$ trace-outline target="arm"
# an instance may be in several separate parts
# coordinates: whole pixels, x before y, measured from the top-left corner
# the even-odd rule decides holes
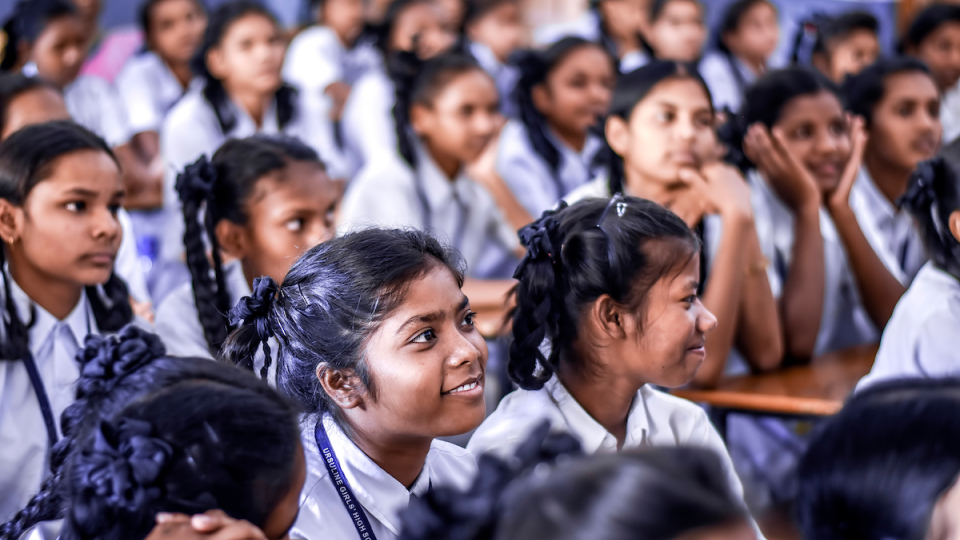
[[[762,252],[755,227],[751,227],[747,237],[747,251],[741,288],[739,315],[736,331],[736,341],[738,348],[753,369],[759,371],[768,371],[780,367],[783,357],[783,338],[777,302],[773,295],[766,271],[768,263]]]
[[[511,189],[498,172],[496,166],[500,139],[499,135],[490,141],[485,149],[473,162],[468,164],[466,172],[467,176],[486,189],[506,221],[515,232],[534,221],[533,217],[519,201]],[[521,249],[519,256],[523,254]]]
[[[159,155],[159,135],[155,132],[144,132],[136,135],[126,144],[114,149],[118,159],[122,163],[124,184],[126,190],[125,207],[129,209],[150,209],[162,206],[163,200],[163,167]]]

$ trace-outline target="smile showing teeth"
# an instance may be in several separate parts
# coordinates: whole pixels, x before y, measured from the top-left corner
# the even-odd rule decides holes
[[[472,383],[466,384],[456,388],[448,393],[453,394],[467,391],[472,390],[478,386],[479,382],[478,381]]]

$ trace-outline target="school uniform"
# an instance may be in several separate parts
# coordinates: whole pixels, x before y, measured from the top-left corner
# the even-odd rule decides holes
[[[874,251],[894,277],[904,286],[908,286],[928,259],[921,236],[908,212],[899,209],[886,198],[875,184],[866,167],[862,167],[852,188],[849,204],[855,214],[861,229]]]
[[[476,460],[470,452],[453,444],[437,440],[433,441],[420,474],[409,489],[382,469],[344,434],[330,415],[325,415],[322,420],[324,430],[341,474],[349,488],[351,503],[359,503],[370,527],[378,540],[396,539],[401,531],[400,513],[406,508],[413,497],[422,497],[430,487],[450,487],[463,490],[471,484],[477,471]],[[302,492],[300,512],[290,535],[292,539],[311,539],[334,538],[344,540],[367,538],[361,535],[355,522],[344,505],[343,488],[334,485],[328,463],[320,451],[315,431],[317,416],[307,416],[302,423],[302,440],[307,466],[307,479]]]
[[[579,37],[583,39],[597,43],[602,43],[604,39],[599,15],[596,10],[591,9],[572,22],[538,26],[533,33],[533,42],[540,47],[546,47],[567,36]],[[629,73],[644,66],[652,60],[650,56],[646,51],[639,50],[628,53],[619,59],[620,73]]]
[[[131,135],[147,132],[159,132],[165,116],[186,92],[178,79],[160,57],[151,51],[145,51],[132,57],[127,62],[114,81],[125,110]]]
[[[392,110],[396,101],[396,87],[383,68],[372,70],[360,77],[353,87],[344,107],[341,123],[345,151],[350,168],[347,178],[352,178],[363,166],[385,156],[391,156],[396,153],[397,144],[396,125]]]
[[[141,264],[133,224],[130,214],[122,208],[117,211],[117,218],[121,226],[123,236],[121,242],[114,265],[115,272],[126,284],[130,294],[137,302],[149,302],[151,298],[147,285],[146,276]]]
[[[960,280],[936,267],[932,262],[927,262],[919,272],[908,290],[898,303],[884,332],[872,371],[858,383],[858,390],[883,381],[907,377],[941,377],[960,376],[960,331]]]
[[[960,135],[960,81],[958,83],[943,93],[941,101],[940,116],[940,120],[943,128],[942,141],[945,146],[956,140]]]
[[[511,120],[503,127],[498,145],[496,169],[520,203],[535,219],[544,211],[553,208],[559,200],[572,191],[600,175],[605,176],[605,169],[594,166],[594,160],[604,146],[604,140],[590,133],[582,151],[578,152],[563,143],[547,127],[547,136],[558,150],[561,157],[557,173],[553,172],[548,164],[533,148],[526,126],[520,120]]]
[[[488,192],[461,172],[452,181],[445,176],[422,147],[417,145],[418,167],[416,172],[398,156],[385,157],[367,167],[356,177],[341,206],[338,227],[340,233],[366,227],[416,228],[428,231],[441,241],[458,250],[468,264],[468,276],[481,277],[474,273],[476,268],[485,266],[489,257],[498,258],[503,251],[513,251],[519,244],[516,233],[505,220]]]
[[[286,55],[282,73],[284,79],[306,93],[321,95],[330,84],[340,81],[352,86],[364,74],[383,65],[380,54],[369,41],[363,39],[352,48],[345,48],[333,30],[324,26],[314,26],[301,31],[291,42]]]
[[[518,115],[518,108],[513,96],[514,90],[521,75],[520,70],[515,66],[502,63],[487,45],[476,42],[469,42],[469,52],[482,68],[493,78],[499,93],[502,113],[509,118]]]
[[[44,478],[49,475],[48,452],[50,448],[48,430],[40,404],[25,361],[21,359],[4,359],[0,364],[0,448],[4,448],[0,455],[0,521],[6,522],[18,512],[39,489]],[[51,408],[54,430],[58,439],[61,435],[59,423],[61,414],[75,399],[75,384],[79,376],[79,365],[74,357],[82,346],[86,335],[99,333],[95,318],[85,293],[70,313],[61,321],[33,302],[11,278],[11,292],[21,320],[26,324],[33,323],[29,328],[29,348]]]
[[[757,79],[757,74],[738,58],[719,51],[713,51],[706,54],[701,61],[698,68],[699,72],[709,88],[715,109],[720,111],[727,107],[731,111],[736,112],[740,109],[745,92]]]
[[[128,143],[132,135],[124,107],[115,87],[103,79],[90,75],[82,75],[64,89],[63,94],[66,107],[74,121],[103,138],[110,147],[115,148]]]

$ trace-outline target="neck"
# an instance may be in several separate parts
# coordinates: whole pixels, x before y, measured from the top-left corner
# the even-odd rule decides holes
[[[164,62],[180,84],[183,89],[187,89],[191,80],[192,80],[193,74],[188,62],[178,63],[172,63],[164,60]]]
[[[83,286],[54,278],[27,263],[22,257],[10,256],[8,259],[10,276],[31,300],[59,320],[63,320],[71,313],[78,303],[83,292]]]
[[[431,144],[429,140],[423,139],[424,145],[430,157],[449,181],[453,182],[461,169],[462,163],[458,158],[450,156],[439,151]]]
[[[745,55],[733,52],[734,57],[747,66],[752,72],[758,76],[763,74],[767,68],[765,58],[752,58],[747,55]]]
[[[677,189],[669,184],[645,178],[640,174],[633,170],[624,162],[624,194],[635,197],[649,200],[657,203],[661,205],[666,205],[672,198],[673,194]]]
[[[251,118],[259,130],[262,127],[266,111],[274,97],[273,93],[266,96],[262,94],[254,92],[244,92],[225,86],[226,91],[229,97],[243,109]]]
[[[585,145],[588,133],[587,131],[569,130],[562,129],[552,123],[548,122],[548,127],[561,142],[576,152],[582,152]]]
[[[877,152],[865,152],[863,162],[873,181],[885,198],[895,205],[899,199],[906,191],[912,170],[899,167],[885,159]]]
[[[640,387],[628,377],[624,377],[608,366],[589,374],[586,370],[575,371],[575,368],[570,368],[571,362],[562,360],[557,375],[560,382],[583,409],[608,432],[616,437],[619,447],[623,446],[626,436],[628,415],[635,396]]]
[[[426,458],[431,446],[432,440],[428,438],[401,436],[385,432],[379,427],[370,428],[352,420],[348,419],[352,434],[351,440],[372,460],[382,469],[408,489],[410,489],[422,471]]]

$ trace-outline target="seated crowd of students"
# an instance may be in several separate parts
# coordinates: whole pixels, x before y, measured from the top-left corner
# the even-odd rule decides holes
[[[0,82],[0,540],[172,538],[263,539],[764,538],[754,515],[789,503],[803,539],[950,539],[960,527],[960,5],[933,4],[914,14],[897,44],[882,44],[879,20],[866,11],[810,15],[791,41],[790,65],[772,65],[780,39],[780,14],[775,0],[726,2],[718,28],[706,28],[707,5],[699,0],[593,0],[580,20],[528,30],[519,0],[392,0],[376,21],[362,0],[309,0],[310,25],[290,32],[257,1],[146,0],[140,8],[141,35],[112,72],[110,43],[96,29],[99,1],[19,0],[5,24]],[[853,346],[880,344],[873,367],[839,414],[812,425],[764,417],[737,417],[723,440],[703,407],[669,394],[670,388],[716,386],[726,375],[770,372]]]

